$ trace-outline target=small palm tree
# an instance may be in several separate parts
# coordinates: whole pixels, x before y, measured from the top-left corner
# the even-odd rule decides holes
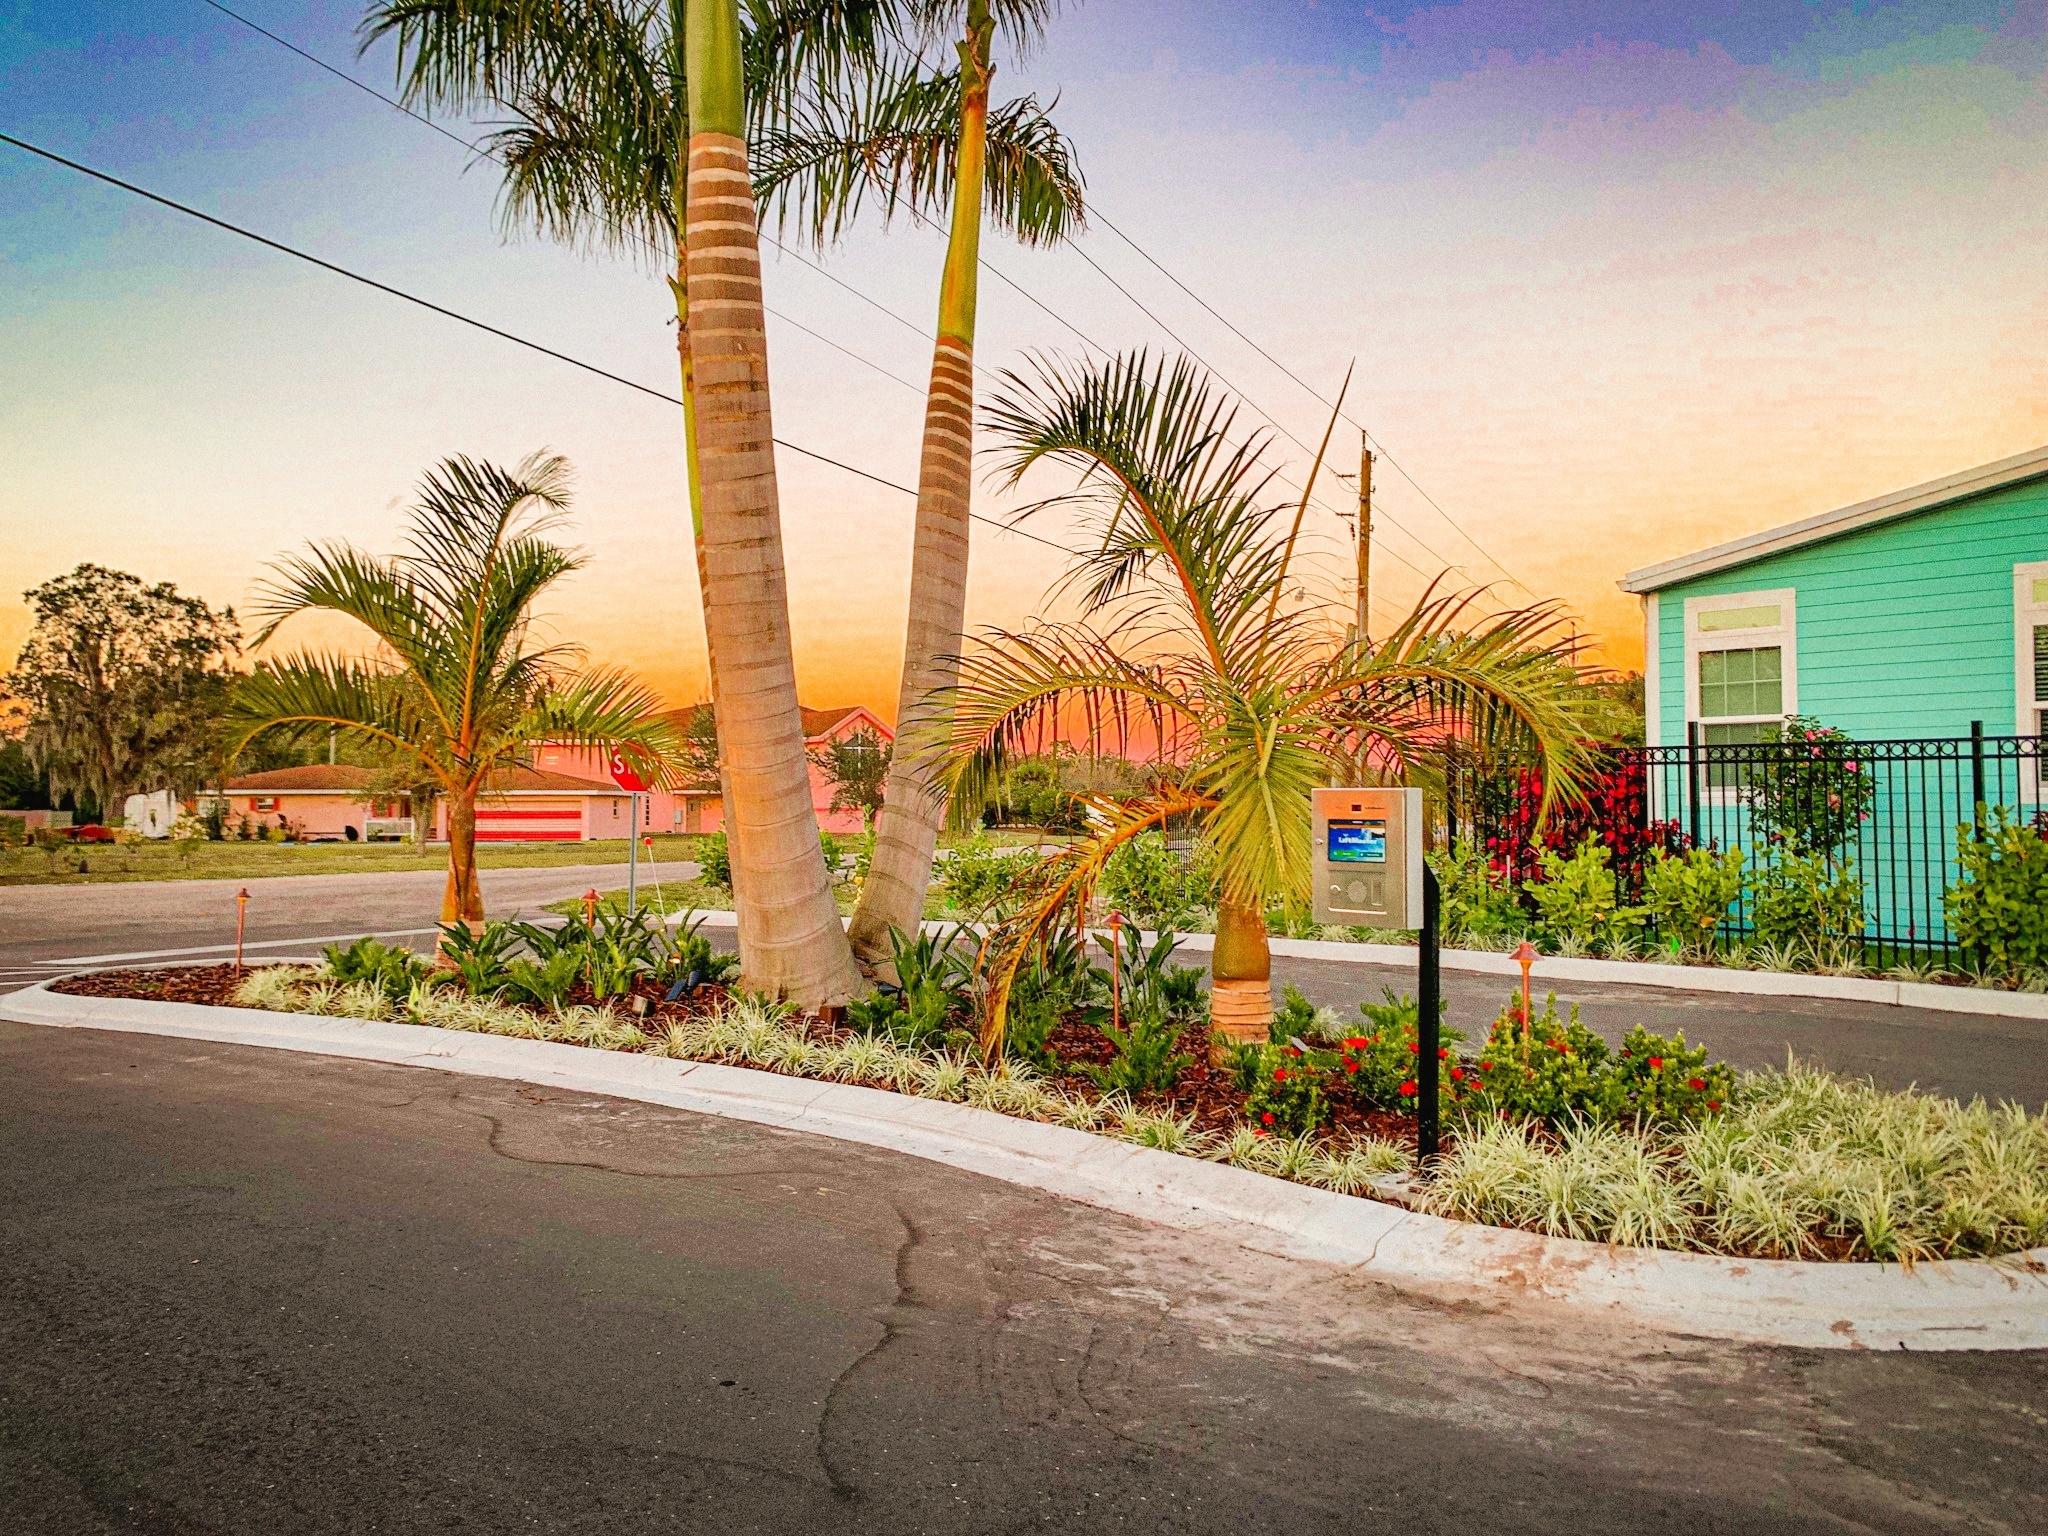
[[[1170,823],[1192,825],[1206,841],[1220,880],[1211,1017],[1227,1037],[1263,1040],[1272,1014],[1266,912],[1275,901],[1307,904],[1311,881],[1311,789],[1328,784],[1429,775],[1458,744],[1526,751],[1551,794],[1575,794],[1589,763],[1589,709],[1555,605],[1484,615],[1474,595],[1426,593],[1411,614],[1376,645],[1345,638],[1318,606],[1285,603],[1305,495],[1299,506],[1272,505],[1267,435],[1236,436],[1233,407],[1190,362],[1153,362],[1140,353],[1093,367],[1040,361],[1028,377],[1009,371],[984,423],[1000,444],[1000,477],[1011,486],[1040,462],[1075,469],[1078,486],[1052,502],[1093,514],[1096,546],[1071,572],[1084,612],[1078,622],[993,631],[963,660],[959,684],[924,708],[946,728],[942,780],[970,805],[1005,766],[1065,734],[1154,749],[1163,767],[1157,790],[1127,802],[1095,801],[1095,834],[1041,865],[1017,915],[992,943],[986,1047],[999,1044],[1010,980],[1062,914],[1083,907],[1109,855],[1143,831]]]
[[[485,916],[475,857],[476,805],[506,768],[529,764],[534,746],[545,740],[618,751],[649,783],[667,783],[673,774],[674,732],[654,695],[618,670],[582,668],[573,647],[532,644],[531,608],[551,585],[585,563],[582,556],[543,537],[568,508],[568,467],[561,458],[533,455],[511,470],[456,456],[427,474],[403,554],[386,560],[345,545],[319,546],[278,563],[258,611],[268,621],[255,642],[262,645],[293,615],[316,610],[342,614],[362,624],[377,641],[376,655],[353,657],[303,651],[264,662],[238,687],[226,718],[237,751],[259,734],[321,742],[336,732],[382,758],[404,781],[430,784],[449,805],[449,870],[441,922],[479,924]]]

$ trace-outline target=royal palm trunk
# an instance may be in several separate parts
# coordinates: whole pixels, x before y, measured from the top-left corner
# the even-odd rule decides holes
[[[937,763],[932,749],[943,734],[943,721],[934,716],[934,697],[957,682],[968,569],[973,395],[972,359],[978,289],[978,250],[982,213],[992,23],[981,0],[969,7],[967,36],[959,46],[963,96],[952,223],[944,270],[921,456],[907,630],[898,706],[899,741],[888,777],[872,858],[850,931],[854,951],[870,963],[884,961],[892,954],[891,931],[915,933],[922,915],[945,804],[935,787]]]
[[[730,807],[728,826],[742,962],[741,986],[809,1006],[840,1003],[862,988],[838,917],[820,847],[794,675],[772,432],[755,204],[748,173],[739,24],[735,0],[688,0],[686,41],[690,118],[686,220],[686,314],[694,389],[702,531],[698,546],[714,701]]]

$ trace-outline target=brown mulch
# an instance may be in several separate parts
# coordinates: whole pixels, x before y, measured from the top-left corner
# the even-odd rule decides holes
[[[70,976],[50,984],[52,992],[95,997],[143,999],[193,1004],[231,1006],[231,996],[247,972],[229,964],[213,964],[155,970],[110,970]]]
[[[1229,1134],[1241,1124],[1244,1099],[1229,1068],[1212,1065],[1208,1057],[1207,1032],[1198,1024],[1185,1028],[1175,1050],[1191,1057],[1171,1093],[1147,1092],[1134,1100],[1141,1109],[1193,1116],[1197,1131]],[[1366,1104],[1343,1082],[1330,1082],[1324,1089],[1329,1112],[1324,1128],[1334,1133],[1377,1137],[1405,1147],[1412,1155],[1417,1149],[1417,1129],[1414,1117],[1393,1113]],[[1049,1043],[1062,1064],[1105,1066],[1115,1057],[1114,1047],[1098,1027],[1084,1020],[1070,1019],[1053,1031]],[[1063,1088],[1092,1097],[1100,1094],[1092,1079],[1077,1069],[1055,1074]]]

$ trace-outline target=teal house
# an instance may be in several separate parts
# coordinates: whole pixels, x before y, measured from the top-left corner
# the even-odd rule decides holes
[[[1755,743],[1787,714],[1805,714],[1867,742],[1966,737],[1977,720],[1988,736],[2039,736],[2048,728],[2048,446],[1632,572],[1620,584],[1643,600],[1648,744],[1654,746]]]

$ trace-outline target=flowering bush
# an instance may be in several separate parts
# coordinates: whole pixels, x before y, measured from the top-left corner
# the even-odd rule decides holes
[[[1674,1124],[1718,1111],[1730,1101],[1735,1079],[1725,1063],[1709,1063],[1705,1047],[1687,1047],[1682,1032],[1674,1039],[1654,1035],[1639,1026],[1631,1030],[1618,1054],[1581,1022],[1575,1005],[1566,1021],[1558,1018],[1552,993],[1541,1016],[1525,1018],[1520,998],[1512,999],[1496,1020],[1475,1069],[1477,1107],[1558,1125],[1574,1121],[1638,1120]]]
[[[1327,1117],[1328,1107],[1322,1090],[1327,1071],[1318,1053],[1291,1045],[1268,1045],[1258,1050],[1253,1082],[1244,1105],[1244,1118],[1255,1128],[1270,1134],[1299,1136],[1317,1129]]]
[[[1359,1010],[1365,1026],[1361,1033],[1341,1039],[1335,1068],[1365,1101],[1380,1108],[1414,1114],[1418,1097],[1417,1072],[1419,1007],[1415,998],[1385,989],[1383,1003],[1360,1002]],[[1471,1091],[1470,1073],[1462,1063],[1454,1059],[1449,1044],[1466,1038],[1461,1030],[1439,1024],[1439,1109],[1445,1112],[1461,1104]]]
[[[1859,759],[1857,744],[1842,732],[1808,716],[1787,716],[1777,739],[1794,747],[1795,751],[1762,753],[1743,769],[1742,798],[1757,840],[1800,854],[1828,853],[1846,846],[1855,839],[1862,822],[1868,820],[1876,788],[1870,765]]]
[[[1980,834],[1971,826],[1958,827],[1958,861],[1964,878],[1946,893],[1945,910],[1950,929],[1986,969],[2016,979],[2024,970],[2048,968],[2048,832],[2014,821],[2004,806],[1993,807],[1994,823]]]

